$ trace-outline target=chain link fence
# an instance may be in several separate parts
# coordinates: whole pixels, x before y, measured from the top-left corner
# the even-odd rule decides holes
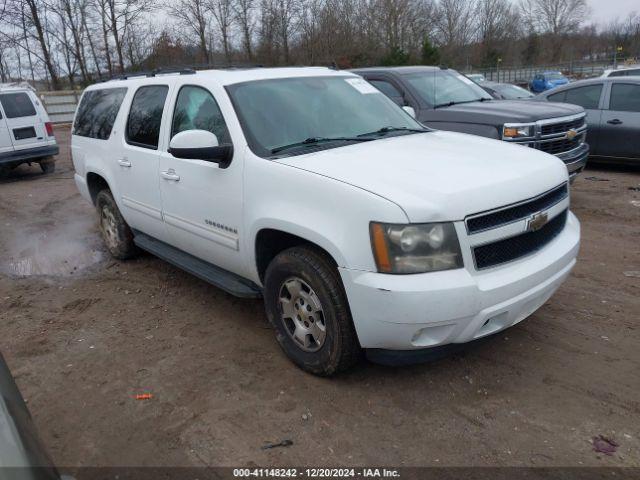
[[[604,59],[597,61],[590,60],[531,66],[503,66],[497,65],[496,67],[479,69],[467,73],[482,73],[486,79],[491,81],[521,85],[528,85],[536,73],[540,73],[546,71],[560,71],[565,75],[574,79],[579,79],[596,77],[602,75],[605,69],[613,68],[611,60]],[[618,59],[617,63],[619,68],[636,64],[640,62],[637,58],[627,58],[625,59]]]

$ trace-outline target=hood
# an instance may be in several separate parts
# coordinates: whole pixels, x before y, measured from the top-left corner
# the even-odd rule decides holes
[[[527,100],[493,100],[489,101],[467,103],[431,110],[421,111],[420,121],[431,123],[441,122],[454,123],[469,123],[491,125],[499,128],[506,123],[528,123],[540,120],[574,115],[585,112],[582,107],[563,103],[540,103]]]
[[[476,136],[449,132],[435,131],[430,133],[399,136],[297,156],[281,158],[275,161],[341,181],[371,192],[394,202],[404,210],[411,222],[450,221],[462,220],[467,215],[514,203],[540,194],[568,180],[567,167],[557,158],[534,149]]]

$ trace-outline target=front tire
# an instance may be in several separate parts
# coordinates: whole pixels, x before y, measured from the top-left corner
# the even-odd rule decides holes
[[[264,293],[266,313],[276,332],[277,340],[287,356],[297,365],[305,371],[321,376],[329,376],[349,368],[360,359],[361,351],[353,324],[345,292],[336,267],[330,258],[318,249],[306,246],[290,248],[282,252],[274,258],[267,268]]]
[[[99,217],[99,226],[106,246],[112,256],[119,260],[125,260],[133,257],[139,252],[133,240],[134,236],[130,228],[122,216],[110,191],[106,189],[98,193],[96,199],[96,206]]]

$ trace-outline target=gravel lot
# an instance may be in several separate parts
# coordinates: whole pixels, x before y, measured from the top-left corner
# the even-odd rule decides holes
[[[319,379],[299,371],[282,354],[266,321],[261,302],[236,299],[149,255],[124,263],[112,261],[103,250],[95,226],[93,209],[76,193],[69,153],[69,130],[58,128],[55,133],[62,146],[55,175],[41,175],[39,167],[22,165],[0,183],[0,348],[14,374],[54,461],[61,466],[344,465],[444,466],[640,466],[640,190],[640,170],[591,167],[573,185],[572,208],[583,224],[583,243],[579,262],[568,282],[532,317],[475,349],[434,363],[399,369],[364,363],[349,373],[333,379]],[[595,452],[591,441],[601,434],[620,444],[612,457]],[[263,443],[292,439],[290,447],[262,450]],[[134,395],[151,392],[153,399],[140,401]]]

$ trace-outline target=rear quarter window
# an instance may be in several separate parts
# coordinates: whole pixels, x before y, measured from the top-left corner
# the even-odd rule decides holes
[[[1,103],[7,118],[14,118],[32,116],[36,115],[36,110],[29,96],[26,92],[20,92],[16,93],[6,93],[0,95],[0,103]]]
[[[109,138],[117,115],[127,90],[126,88],[115,88],[111,89],[93,90],[85,92],[76,113],[73,130],[73,135],[105,140]]]

